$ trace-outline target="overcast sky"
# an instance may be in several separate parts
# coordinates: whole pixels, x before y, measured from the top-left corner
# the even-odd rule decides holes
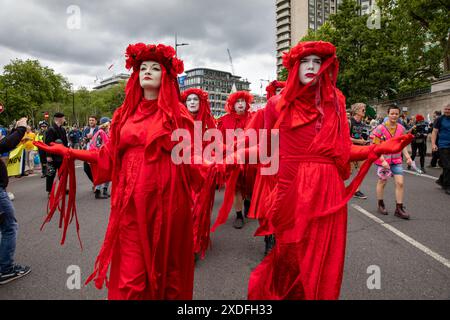
[[[80,86],[93,87],[96,77],[105,78],[115,73],[126,72],[124,54],[127,45],[135,42],[174,44],[176,32],[180,43],[187,43],[191,45],[178,48],[178,54],[185,64],[185,70],[198,67],[207,67],[231,72],[227,49],[231,51],[236,74],[251,81],[251,90],[255,93],[261,93],[261,79],[274,80],[276,75],[275,12],[275,0],[107,0],[76,1],[72,0],[0,0],[0,70],[14,58],[28,59],[39,59],[42,63],[67,77],[77,88]],[[114,67],[109,71],[108,67],[114,63]],[[76,13],[79,8],[80,20]]]

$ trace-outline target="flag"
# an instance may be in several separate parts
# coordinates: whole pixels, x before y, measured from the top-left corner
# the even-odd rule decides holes
[[[8,176],[17,176],[22,174],[23,173],[24,151],[24,145],[20,144],[17,148],[10,152],[7,167]]]

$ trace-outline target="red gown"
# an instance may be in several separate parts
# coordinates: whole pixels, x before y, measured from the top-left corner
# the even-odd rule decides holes
[[[289,126],[291,119],[289,114],[280,124],[280,164],[277,184],[270,196],[269,216],[274,229],[277,242],[273,249],[251,274],[248,291],[248,299],[338,299],[341,285],[345,252],[347,213],[345,206],[333,213],[320,217],[321,213],[342,202],[345,194],[344,182],[335,160],[342,156],[337,154],[333,144],[333,134],[344,121],[336,121],[334,105],[326,105],[324,112],[324,122],[319,132],[316,131],[317,120],[293,129]],[[279,117],[275,109],[275,104],[269,102],[266,108],[266,127],[272,128]],[[338,138],[348,141],[348,148],[350,148],[350,138],[344,135]],[[346,109],[341,95],[340,107]],[[341,132],[349,132],[344,128]]]
[[[226,129],[243,129],[247,126],[251,119],[249,111],[242,115],[239,115],[234,112],[230,112],[221,117],[218,122],[218,129],[221,130],[222,134],[224,138],[224,144],[226,141]],[[245,164],[243,166],[243,170],[241,170],[238,178],[236,190],[240,192],[245,199],[250,199],[253,191],[253,187],[255,180],[257,171],[256,166],[252,165]]]
[[[100,256],[108,255],[108,250],[112,249],[112,255],[108,299],[192,299],[194,268],[193,240],[192,227],[191,192],[182,177],[186,176],[192,186],[199,184],[188,177],[191,172],[183,165],[175,165],[171,159],[171,148],[170,135],[158,132],[158,123],[162,122],[162,112],[157,106],[156,101],[148,101],[139,104],[138,108],[121,129],[120,140],[118,147],[121,158],[120,165],[120,172],[114,172],[109,146],[100,150],[98,164],[93,166],[93,172],[96,183],[109,180],[116,175],[113,185],[110,221],[102,250]],[[97,287],[101,286],[103,276],[101,272],[108,265],[107,259],[96,263],[100,273],[96,281]],[[149,140],[156,138],[152,143],[152,158],[144,157],[144,152]],[[114,143],[114,135],[109,144]]]

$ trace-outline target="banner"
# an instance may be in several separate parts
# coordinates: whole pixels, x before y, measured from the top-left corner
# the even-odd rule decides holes
[[[18,147],[10,152],[7,166],[8,176],[17,176],[22,174],[23,172],[23,166],[25,154],[24,149],[24,145],[20,144]]]

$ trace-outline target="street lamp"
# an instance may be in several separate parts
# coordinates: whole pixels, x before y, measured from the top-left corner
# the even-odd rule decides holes
[[[175,32],[175,43],[176,57],[177,55],[177,48],[180,46],[186,46],[190,44],[188,43],[178,43],[177,40],[177,35]]]

